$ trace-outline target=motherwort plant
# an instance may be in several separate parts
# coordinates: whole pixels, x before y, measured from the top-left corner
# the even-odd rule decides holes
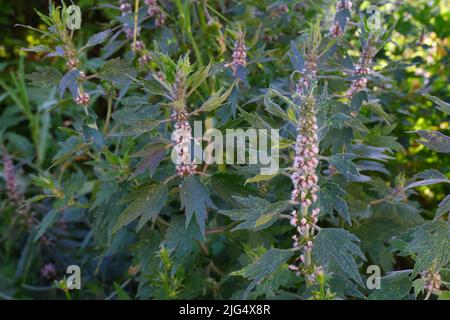
[[[350,18],[352,7],[352,2],[349,0],[338,0],[336,4],[336,12],[333,23],[329,30],[329,34],[331,38],[336,38],[341,36],[345,33],[346,26]]]
[[[363,11],[368,1],[333,0],[337,9],[326,15],[323,5],[308,6],[307,1],[191,1],[115,0],[117,15],[106,30],[91,34],[87,14],[80,32],[67,27],[68,8],[51,5],[49,15],[40,15],[46,27],[32,30],[43,35],[39,46],[25,49],[34,52],[32,56],[53,63],[30,74],[12,78],[13,87],[0,83],[8,92],[1,97],[0,137],[10,152],[2,151],[0,209],[0,281],[8,287],[0,295],[30,296],[35,288],[45,288],[51,298],[70,293],[77,298],[201,299],[251,299],[291,297],[297,299],[384,299],[439,298],[448,296],[448,217],[450,195],[443,199],[434,213],[409,198],[415,188],[450,182],[447,176],[432,168],[409,179],[395,173],[405,163],[402,144],[413,150],[418,142],[437,152],[450,153],[449,137],[438,131],[418,130],[421,141],[405,138],[399,143],[393,135],[397,109],[419,91],[400,92],[410,82],[401,80],[407,72],[391,72],[405,65],[387,60],[403,51],[386,47],[395,27],[376,35]],[[57,292],[50,285],[54,277],[61,279],[67,261],[79,264],[85,278],[91,280],[84,290]],[[14,224],[19,208],[28,208],[32,219],[25,229]],[[25,85],[24,77],[39,86],[39,95]],[[448,103],[432,98],[447,115],[450,111]],[[399,43],[410,50],[409,30]],[[15,176],[14,168],[19,162],[27,175]],[[322,15],[322,23],[308,24],[309,17]],[[385,61],[373,68],[378,50]],[[403,127],[413,119],[410,111],[403,119]],[[404,20],[400,33],[414,24]],[[368,286],[374,277],[381,286]],[[391,23],[394,12],[381,22]],[[31,124],[29,133],[22,124],[27,121]],[[361,54],[353,54],[361,42]],[[36,247],[38,239],[46,245]]]
[[[319,153],[318,140],[318,128],[316,116],[316,109],[317,103],[316,99],[318,47],[320,43],[320,29],[316,23],[312,28],[306,39],[305,54],[305,62],[301,77],[298,81],[294,95],[299,102],[299,114],[297,132],[297,136],[295,144],[295,155],[292,167],[291,179],[293,184],[293,190],[291,196],[291,201],[297,208],[292,211],[291,224],[296,227],[298,234],[293,236],[294,242],[294,248],[301,250],[302,253],[299,258],[301,265],[300,267],[293,265],[290,268],[298,271],[304,274],[310,282],[314,281],[314,268],[312,268],[311,253],[313,248],[314,234],[317,229],[316,225],[320,210],[317,206],[318,176],[316,172],[319,161],[318,157]]]
[[[245,33],[241,30],[239,30],[235,42],[232,54],[232,61],[224,66],[232,69],[234,77],[237,79],[241,78],[243,73],[245,72],[245,68],[247,64],[247,48],[245,44]]]
[[[352,75],[353,80],[352,80],[350,88],[346,91],[346,96],[350,98],[356,93],[365,89],[368,81],[367,76],[371,73],[372,61],[377,50],[375,46],[376,40],[379,36],[375,33],[370,33],[367,38],[362,49],[359,60],[355,66]]]

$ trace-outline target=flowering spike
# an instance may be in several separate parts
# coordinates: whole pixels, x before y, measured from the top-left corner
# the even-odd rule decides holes
[[[367,41],[362,51],[358,62],[355,66],[355,68],[353,72],[353,76],[357,78],[352,81],[351,87],[347,90],[346,95],[349,99],[356,93],[360,91],[365,89],[367,85],[367,76],[371,71],[371,66],[372,60],[376,52],[375,47],[368,41]]]
[[[236,77],[239,66],[241,66],[245,68],[247,63],[246,60],[247,52],[247,48],[245,44],[245,39],[244,32],[240,31],[234,46],[233,52],[232,54],[233,60],[232,62],[225,65],[225,67],[230,67],[233,71],[234,76]]]

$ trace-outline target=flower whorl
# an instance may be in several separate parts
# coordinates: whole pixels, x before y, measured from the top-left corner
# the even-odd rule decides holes
[[[442,280],[440,275],[439,272],[433,272],[432,270],[428,270],[421,273],[422,278],[425,280],[424,289],[430,294],[439,294],[440,292],[440,288],[442,284]]]
[[[157,0],[145,0],[145,4],[147,5],[148,9],[148,15],[151,17],[155,17],[155,25],[158,27],[162,25],[164,25],[166,17],[165,17],[164,13],[158,5]]]
[[[178,175],[182,177],[193,175],[196,173],[197,166],[192,163],[191,155],[192,131],[191,127],[188,121],[188,113],[184,108],[180,110],[173,111],[171,117],[175,122],[175,131],[172,136],[172,140],[175,144],[174,149],[177,155],[177,161],[176,170]]]
[[[350,11],[352,8],[352,2],[349,0],[338,0],[336,4],[336,11],[338,12],[346,9],[346,10]]]
[[[4,176],[8,198],[12,204],[16,206],[20,206],[22,202],[23,198],[17,187],[16,180],[14,165],[10,156],[6,149],[2,148],[2,157],[4,169]]]
[[[174,143],[174,150],[176,153],[176,170],[178,175],[182,177],[193,175],[196,173],[197,166],[192,163],[191,155],[192,133],[192,129],[188,120],[189,115],[185,106],[185,84],[186,78],[183,72],[178,71],[176,77],[174,87],[175,100],[179,103],[177,107],[174,108],[171,117],[175,122],[175,130],[172,136],[172,140]]]
[[[341,36],[344,34],[345,28],[346,23],[344,21],[344,25],[341,25],[341,23],[339,20],[339,15],[343,14],[346,15],[345,11],[341,13],[341,11],[347,10],[346,11],[350,12],[352,7],[352,2],[349,0],[338,0],[336,4],[336,12],[333,24],[330,28],[329,30],[329,34],[332,38],[336,38]],[[347,18],[346,16],[347,22],[350,18],[347,16]]]
[[[238,69],[240,66],[245,68],[246,64],[247,48],[245,44],[245,38],[243,32],[240,32],[236,41],[234,47],[232,55],[233,59],[231,63],[226,64],[225,67],[230,67],[233,71],[233,73],[236,77]]]
[[[353,72],[353,76],[357,78],[352,81],[351,87],[347,90],[346,95],[349,99],[356,93],[366,88],[367,84],[367,78],[366,76],[370,73],[372,60],[376,52],[376,48],[367,41],[367,42],[362,51],[359,59],[357,63]]]
[[[90,95],[86,92],[82,91],[79,87],[75,101],[78,105],[85,106],[86,106],[89,104],[90,100]]]

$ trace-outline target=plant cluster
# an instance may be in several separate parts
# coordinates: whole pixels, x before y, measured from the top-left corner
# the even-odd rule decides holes
[[[22,26],[40,34],[42,43],[22,50],[39,58],[38,67],[26,74],[23,57],[18,70],[0,82],[9,105],[1,114],[0,140],[5,193],[0,197],[0,296],[27,298],[46,292],[48,297],[122,299],[231,299],[283,298],[288,299],[448,299],[450,194],[440,202],[433,218],[418,203],[416,188],[449,183],[448,173],[429,168],[421,172],[398,172],[394,164],[406,149],[394,133],[399,116],[388,103],[395,99],[406,99],[391,73],[408,68],[389,54],[390,45],[395,46],[396,20],[390,3],[378,5],[385,14],[380,30],[371,26],[366,2],[345,0],[329,1],[132,1],[123,0],[99,5],[98,10],[112,10],[115,18],[103,24],[106,28],[84,40],[85,31],[67,28],[68,7],[50,2],[48,14],[37,12],[45,28]],[[279,129],[279,147],[269,146],[270,153],[279,155],[279,171],[273,175],[261,174],[261,164],[234,164],[220,160],[237,158],[236,152],[211,154],[215,161],[195,163],[193,148],[210,147],[214,140],[196,137],[193,128],[198,121],[208,130]],[[414,130],[421,139],[417,141],[435,152],[450,153],[450,138],[437,130]],[[81,266],[83,290],[68,290],[62,278],[68,265]],[[446,116],[450,114],[450,105],[433,95],[425,94]],[[370,265],[380,269],[380,287],[370,287]],[[257,145],[249,138],[244,145],[248,158]],[[42,94],[32,99],[36,85]]]

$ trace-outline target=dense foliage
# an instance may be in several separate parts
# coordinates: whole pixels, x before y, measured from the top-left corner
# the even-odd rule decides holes
[[[447,1],[261,1],[117,0],[111,1],[79,1],[83,19],[79,30],[70,29],[71,11],[60,0],[38,9],[35,17],[17,24],[10,34],[26,35],[27,44],[18,38],[7,39],[0,47],[3,74],[0,78],[0,153],[2,157],[0,193],[0,298],[155,299],[448,299],[450,182],[448,120],[450,114],[449,75],[449,7]],[[272,140],[267,153],[279,156],[279,171],[263,175],[261,163],[251,163],[251,151],[258,147],[250,137],[237,150],[209,153],[209,162],[191,163],[191,145],[208,149],[220,134],[230,130],[267,129]],[[66,280],[70,264],[81,267],[81,289],[69,290]],[[194,127],[199,122],[212,136],[196,137]],[[248,150],[246,163],[224,161],[237,158],[241,148]],[[381,284],[374,289],[372,273],[381,270]],[[13,21],[2,16],[1,25]]]

